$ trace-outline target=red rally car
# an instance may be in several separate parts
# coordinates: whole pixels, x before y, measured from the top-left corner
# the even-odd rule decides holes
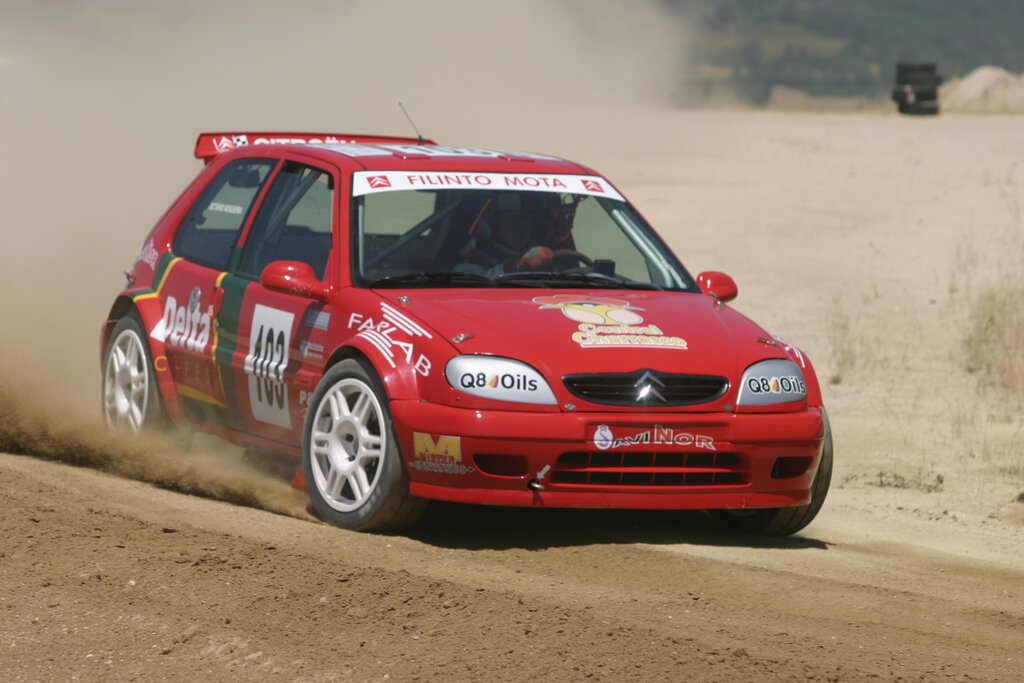
[[[294,486],[306,488],[320,516],[338,526],[365,530],[401,527],[417,519],[429,499],[514,506],[709,509],[718,520],[748,532],[787,535],[802,529],[816,516],[828,491],[832,467],[831,436],[816,375],[806,355],[726,305],[738,294],[732,278],[716,271],[692,277],[635,208],[603,177],[583,165],[544,155],[439,146],[430,141],[394,137],[250,132],[201,134],[194,153],[207,165],[148,234],[102,328],[102,406],[108,425],[135,430],[174,423],[219,435],[244,446],[297,461]]]

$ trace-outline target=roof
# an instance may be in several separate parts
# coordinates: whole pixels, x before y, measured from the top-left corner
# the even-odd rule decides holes
[[[352,161],[367,170],[418,170],[590,174],[591,170],[579,164],[548,155],[470,147],[456,147],[437,145],[434,141],[402,137],[352,134],[308,133],[223,132],[199,134],[194,155],[208,162],[215,157],[239,147],[266,145],[289,148],[300,148],[302,152],[322,157],[340,156]]]

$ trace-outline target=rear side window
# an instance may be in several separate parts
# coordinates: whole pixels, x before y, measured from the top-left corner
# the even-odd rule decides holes
[[[269,262],[282,260],[303,262],[309,265],[318,278],[323,279],[332,245],[334,183],[331,174],[322,170],[288,161],[277,175],[255,219],[244,249],[238,274],[257,279]]]
[[[232,249],[255,199],[258,195],[276,162],[272,160],[247,159],[233,162],[225,167],[202,193],[179,228],[173,247],[175,254],[199,264],[220,270],[226,270],[230,262]]]

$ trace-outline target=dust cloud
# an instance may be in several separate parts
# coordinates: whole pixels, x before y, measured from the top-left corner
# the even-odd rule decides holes
[[[172,487],[266,507],[256,485],[213,465],[198,471],[191,455],[183,460],[162,445],[116,439],[99,425],[100,327],[146,232],[200,169],[192,154],[196,133],[216,129],[316,130],[412,135],[396,103],[403,101],[424,134],[445,143],[544,151],[588,160],[589,152],[632,143],[622,134],[642,111],[664,108],[684,52],[686,23],[654,0],[624,4],[609,0],[548,2],[536,0],[498,5],[455,0],[368,2],[229,2],[127,3],[108,0],[53,3],[6,0],[0,6],[0,226],[0,447],[89,465]]]
[[[44,401],[7,386],[0,386],[0,452],[31,456],[100,470],[117,475],[151,483],[163,488],[220,500],[305,519],[312,519],[306,508],[307,499],[287,483],[260,472],[229,452],[235,449],[186,448],[181,434],[150,434],[135,436],[113,432],[100,425],[74,418],[54,419],[55,412]]]
[[[616,144],[636,111],[663,106],[683,53],[685,23],[655,2],[524,2],[499,5],[468,2],[297,2],[285,9],[278,3],[134,3],[110,2],[34,3],[14,1],[0,9],[0,133],[4,137],[0,177],[0,221],[5,239],[0,254],[0,318],[3,322],[0,356],[45,389],[93,412],[99,377],[98,329],[146,232],[200,168],[192,153],[197,132],[218,129],[266,129],[413,134],[396,103],[402,99],[424,134],[450,144],[533,149],[579,156],[581,138],[603,147]]]

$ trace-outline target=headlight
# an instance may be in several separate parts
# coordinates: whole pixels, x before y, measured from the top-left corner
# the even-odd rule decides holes
[[[501,401],[532,404],[555,405],[557,401],[549,385],[540,373],[528,365],[519,361],[491,356],[463,355],[449,361],[445,370],[445,376],[449,384],[458,391],[474,396]]]
[[[800,369],[793,361],[778,359],[757,362],[746,369],[743,376],[737,401],[737,405],[753,406],[786,403],[806,399],[806,385]]]

